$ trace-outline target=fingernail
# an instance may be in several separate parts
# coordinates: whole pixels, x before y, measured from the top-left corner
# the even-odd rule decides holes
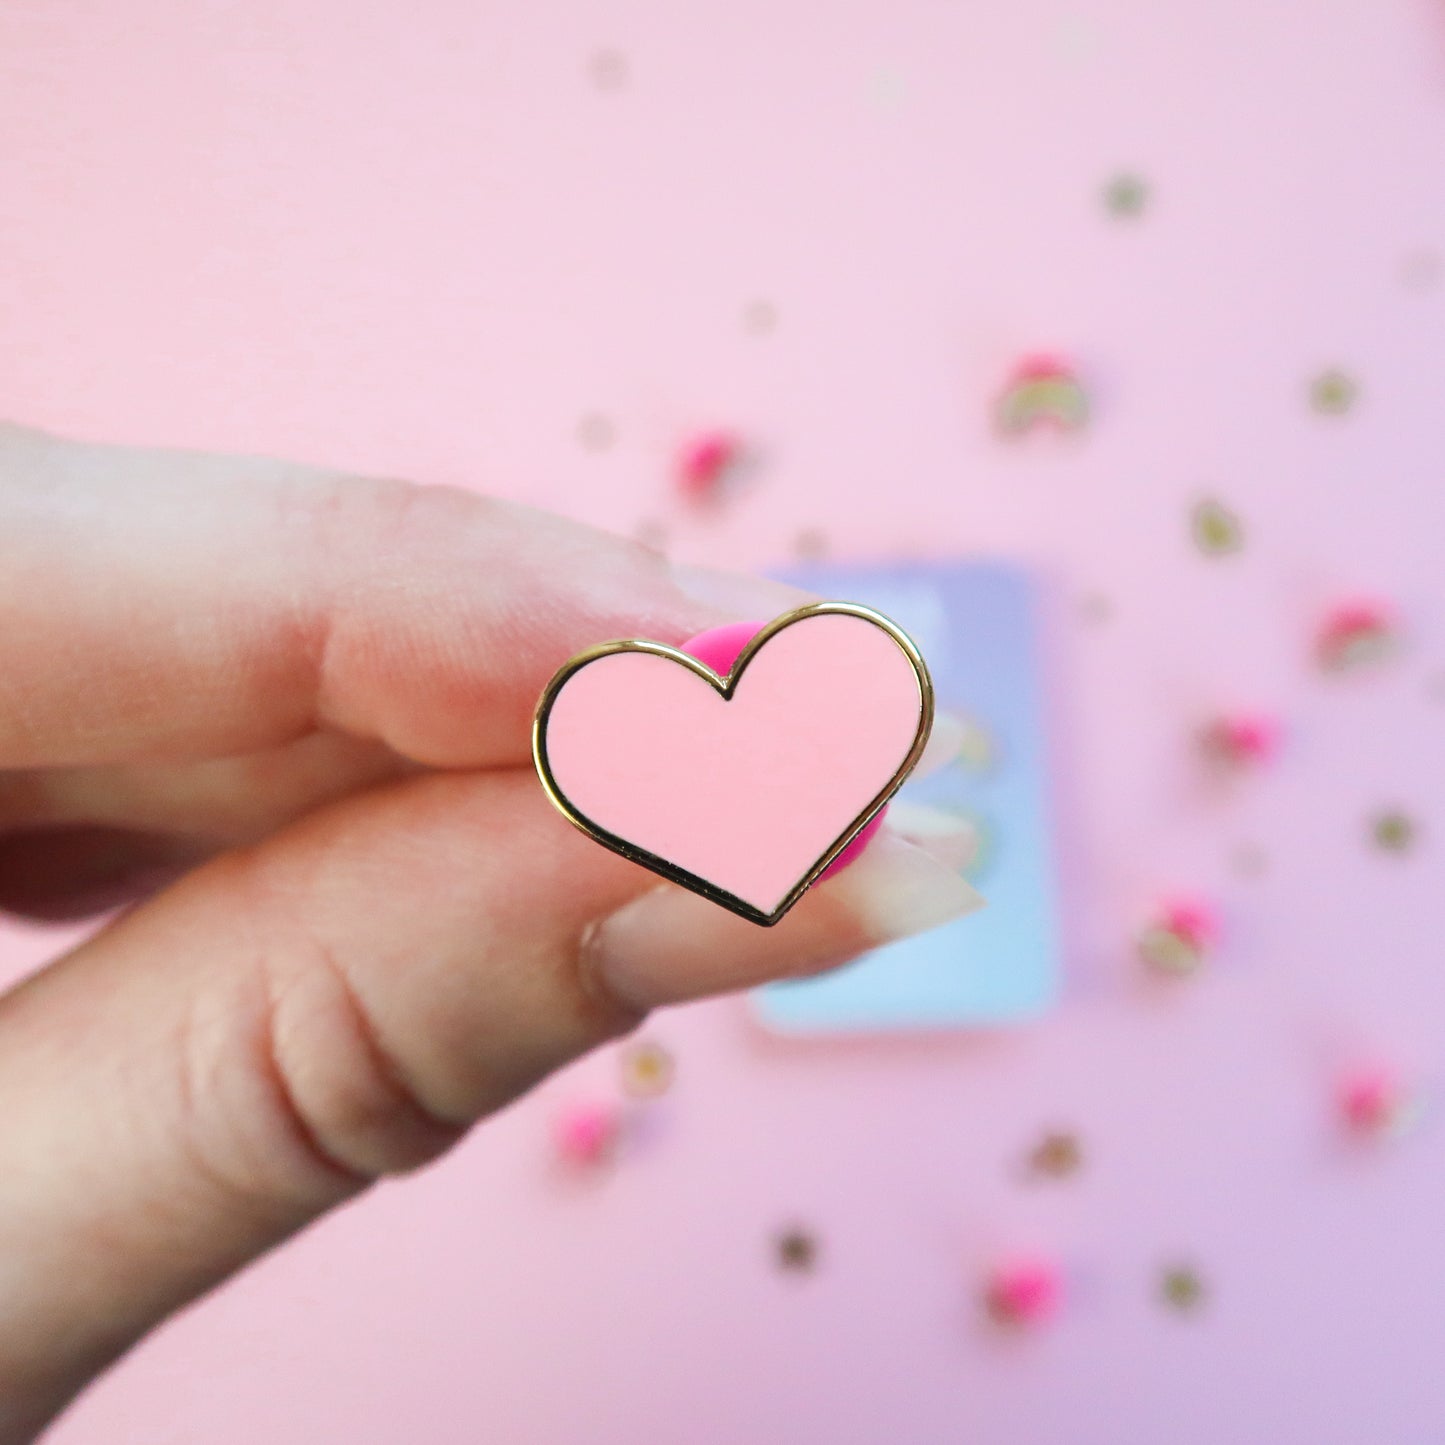
[[[928,741],[912,775],[917,778],[925,777],[937,772],[957,757],[967,736],[966,727],[962,719],[953,713],[941,710],[936,712]]]
[[[853,865],[824,885],[855,914],[866,936],[875,944],[890,942],[925,932],[981,908],[984,900],[959,872],[930,850],[885,828]]]
[[[982,906],[980,896],[959,874],[925,849],[884,828],[855,863],[839,875],[809,891],[775,928],[761,928],[675,886],[663,885],[637,897],[588,931],[582,951],[583,966],[594,971],[605,990],[639,1010],[753,986],[775,978],[797,977],[838,964],[870,948],[933,928]]]
[[[944,866],[955,871],[964,871],[974,862],[978,852],[979,832],[970,820],[953,812],[900,799],[890,805],[886,820],[886,827],[929,854]]]
[[[674,582],[683,593],[707,607],[745,619],[764,621],[815,600],[810,594],[784,584],[744,574],[687,565],[674,565],[671,570]]]

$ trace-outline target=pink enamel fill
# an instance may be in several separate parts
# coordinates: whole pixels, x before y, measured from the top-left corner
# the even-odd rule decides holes
[[[703,662],[715,672],[723,676],[730,670],[745,646],[766,624],[760,621],[729,624],[708,630],[695,636],[682,644],[682,650]],[[844,870],[858,858],[881,827],[887,812],[886,806],[873,817],[821,875],[820,879],[830,878]]]
[[[716,885],[764,912],[771,912],[893,776],[914,744],[920,709],[918,681],[911,662],[888,633],[865,619],[841,613],[806,617],[777,634],[753,657],[730,702],[700,677],[667,658],[635,651],[604,655],[575,672],[553,702],[546,733],[547,758],[556,784],[577,811],[609,832]]]

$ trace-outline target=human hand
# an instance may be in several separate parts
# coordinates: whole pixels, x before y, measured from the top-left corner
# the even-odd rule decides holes
[[[957,873],[967,835],[945,827],[915,844],[886,827],[853,867],[813,889],[775,929],[761,929],[656,878],[581,837],[549,805],[530,767],[530,711],[553,669],[583,646],[624,635],[678,642],[714,624],[785,611],[794,595],[750,579],[672,569],[649,550],[538,513],[460,492],[338,477],[264,461],[78,446],[17,430],[0,436],[0,909],[57,919],[135,902],[91,939],[0,999],[0,1443],[28,1440],[84,1383],[168,1313],[378,1177],[422,1165],[545,1074],[665,1005],[816,970],[968,910],[977,898]]]

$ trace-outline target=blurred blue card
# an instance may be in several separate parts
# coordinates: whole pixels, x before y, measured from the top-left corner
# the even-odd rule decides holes
[[[789,569],[782,578],[829,599],[862,602],[892,618],[916,640],[932,672],[938,708],[966,718],[970,737],[957,758],[932,776],[906,784],[899,797],[965,814],[980,828],[980,854],[968,874],[988,900],[985,909],[924,935],[883,948],[825,977],[764,987],[752,996],[764,1024],[783,1034],[861,1033],[999,1025],[1037,1016],[1055,1000],[1059,961],[1040,650],[1034,585],[1020,569],[997,563],[909,564],[881,567],[816,564]]]

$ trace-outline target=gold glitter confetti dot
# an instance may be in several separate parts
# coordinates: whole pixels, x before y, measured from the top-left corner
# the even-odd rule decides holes
[[[1398,810],[1390,810],[1381,813],[1372,819],[1370,829],[1374,844],[1381,851],[1396,854],[1408,852],[1416,840],[1417,826],[1408,815]]]
[[[776,1263],[781,1270],[791,1273],[809,1273],[816,1267],[819,1251],[818,1239],[810,1231],[800,1226],[791,1226],[779,1232],[774,1241]]]
[[[1355,403],[1358,391],[1357,384],[1349,375],[1338,369],[1330,369],[1320,374],[1311,381],[1309,392],[1311,406],[1318,414],[1335,416],[1347,413]]]
[[[1195,1269],[1186,1265],[1175,1265],[1166,1268],[1161,1274],[1159,1282],[1160,1295],[1165,1305],[1179,1313],[1188,1313],[1199,1307],[1204,1302],[1205,1290],[1203,1281]]]
[[[1145,964],[1163,974],[1183,977],[1197,972],[1203,964],[1203,952],[1198,944],[1166,926],[1148,927],[1139,937],[1137,946],[1139,955]]]
[[[1149,197],[1149,186],[1140,176],[1129,173],[1121,173],[1108,180],[1103,190],[1103,200],[1105,208],[1113,217],[1124,219],[1134,219],[1141,215],[1148,205]]]
[[[1194,542],[1201,553],[1212,557],[1223,556],[1239,551],[1243,544],[1243,527],[1239,518],[1227,507],[1215,498],[1201,500],[1194,508],[1191,515],[1191,530]]]
[[[1050,1131],[1043,1136],[1029,1155],[1029,1167],[1036,1174],[1052,1178],[1067,1178],[1077,1173],[1083,1164],[1083,1149],[1077,1136],[1067,1131]]]
[[[675,1074],[675,1060],[667,1049],[655,1041],[645,1040],[631,1045],[623,1051],[620,1061],[622,1087],[628,1095],[638,1098],[654,1098],[662,1095],[671,1087]]]

